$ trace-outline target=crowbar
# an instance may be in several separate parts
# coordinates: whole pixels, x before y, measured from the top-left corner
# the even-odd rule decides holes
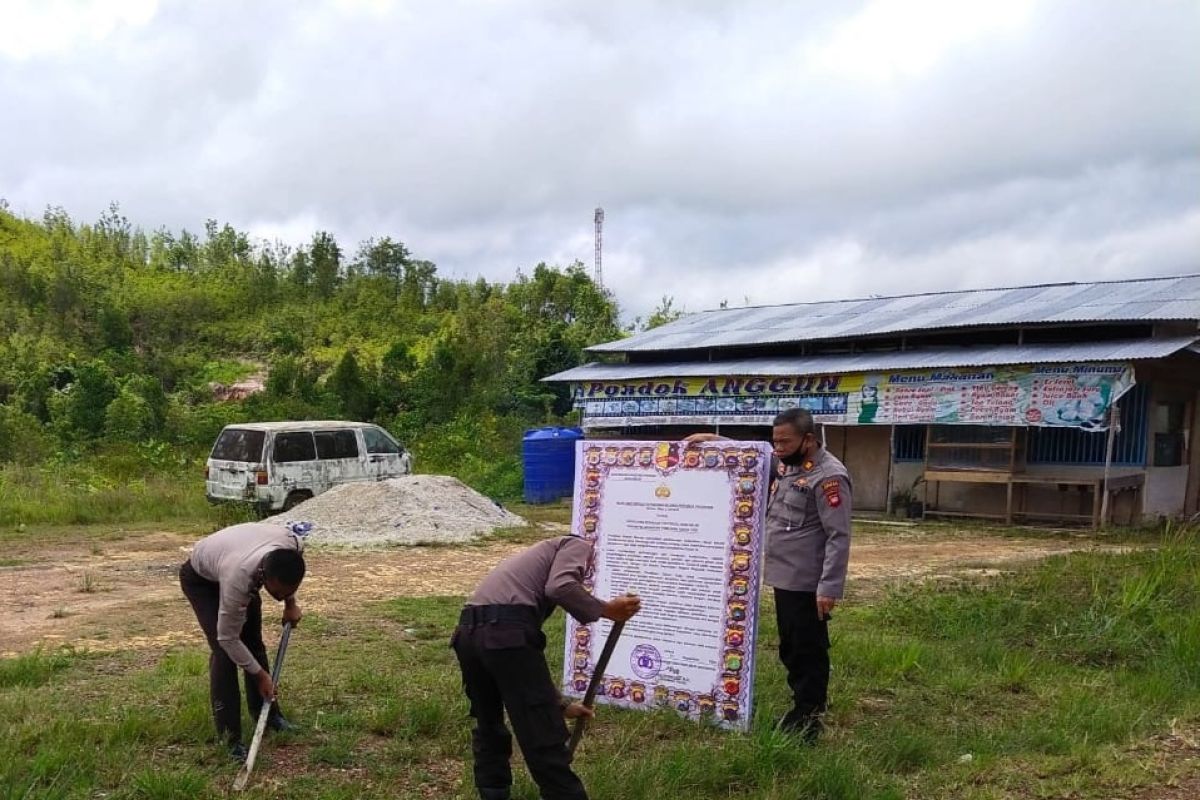
[[[235,779],[233,786],[234,791],[242,791],[246,786],[256,761],[257,755],[274,701],[268,702],[264,701],[260,713],[255,732],[246,760]],[[284,622],[281,637],[272,673],[272,680],[275,685],[277,696],[279,680],[292,626],[292,622]]]
[[[625,625],[623,621],[614,623],[605,642],[581,704],[592,709],[596,694],[605,670]],[[572,756],[582,737],[585,728],[586,718],[581,717],[577,719],[568,744],[568,753]]]

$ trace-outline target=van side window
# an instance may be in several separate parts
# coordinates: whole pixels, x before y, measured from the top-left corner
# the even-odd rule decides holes
[[[211,456],[214,460],[222,460],[242,462],[258,462],[262,460],[265,432],[258,430],[228,428],[223,430],[214,446]]]
[[[353,430],[338,430],[336,431],[319,431],[314,433],[319,458],[323,460],[357,458],[359,454],[357,440]]]
[[[363,428],[363,434],[368,454],[397,454],[401,452],[401,448],[383,431],[377,428]]]
[[[274,454],[273,458],[276,463],[282,463],[304,461],[311,461],[316,459],[316,450],[314,445],[313,436],[310,432],[286,432],[276,434],[274,441]]]

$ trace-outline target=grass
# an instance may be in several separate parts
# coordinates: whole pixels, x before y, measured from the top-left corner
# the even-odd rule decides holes
[[[828,736],[817,749],[805,749],[774,731],[772,723],[788,704],[769,599],[761,617],[756,718],[748,735],[733,735],[686,723],[672,714],[601,711],[580,749],[576,765],[596,800],[649,798],[807,800],[1136,796],[1162,781],[1162,762],[1145,756],[1145,743],[1177,724],[1190,731],[1200,727],[1200,548],[1195,533],[1177,532],[1155,548],[1120,554],[1076,554],[1058,557],[979,583],[930,583],[898,587],[864,605],[845,604],[834,626],[834,668]],[[246,797],[313,798],[470,798],[468,721],[453,655],[446,645],[461,597],[397,599],[361,609],[332,607],[309,615],[293,637],[280,691],[287,713],[305,728],[296,736],[268,742]],[[236,772],[210,740],[205,651],[199,643],[166,651],[89,655],[60,651],[0,661],[0,798],[112,797],[121,798],[217,797],[225,794]],[[546,625],[552,669],[561,663],[563,624],[559,614]],[[515,800],[534,800],[538,794],[518,765]]]
[[[203,478],[197,473],[182,474],[180,470],[161,472],[149,468],[137,475],[116,475],[79,464],[45,468],[12,466],[0,466],[0,536],[17,534],[32,526],[168,522],[190,521],[211,518],[214,514],[204,496]]]

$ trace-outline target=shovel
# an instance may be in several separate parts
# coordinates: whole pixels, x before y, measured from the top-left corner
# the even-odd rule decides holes
[[[265,730],[273,702],[264,701],[257,724],[254,736],[245,762],[234,781],[233,787],[234,791],[242,791],[247,784],[255,763]],[[272,674],[272,679],[278,693],[278,685],[292,626],[290,622],[284,623]]]
[[[614,622],[605,642],[581,704],[589,708],[593,706],[594,700],[605,670],[626,622]],[[577,720],[568,744],[568,752],[572,756],[582,737],[585,727],[586,719],[580,716]]]

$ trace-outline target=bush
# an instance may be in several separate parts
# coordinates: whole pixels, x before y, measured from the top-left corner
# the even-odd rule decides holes
[[[45,458],[51,450],[50,438],[45,433],[41,422],[32,415],[13,407],[0,404],[0,462],[8,462],[20,464],[33,464]]]
[[[523,490],[523,473],[521,459],[521,439],[528,424],[524,419],[512,416],[500,416],[487,412],[461,413],[448,423],[406,431],[405,419],[394,420],[389,427],[413,453],[415,471],[452,475],[484,494],[499,500],[519,500]]]
[[[110,441],[125,442],[138,442],[153,434],[155,426],[152,410],[148,402],[126,386],[108,406],[105,413],[105,434]]]

